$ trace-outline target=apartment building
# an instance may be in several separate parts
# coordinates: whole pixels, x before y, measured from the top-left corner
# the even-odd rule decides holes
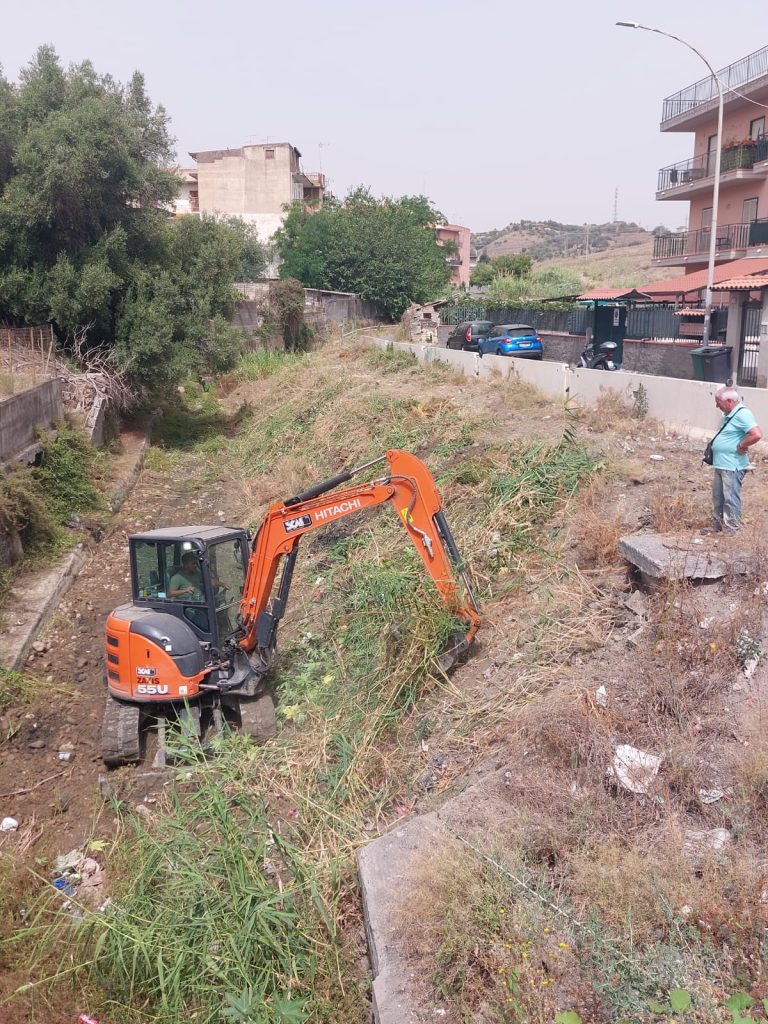
[[[768,51],[767,46],[717,72],[724,90],[724,111],[718,215],[716,229],[716,264],[725,264],[738,259],[768,256]],[[659,170],[656,197],[658,201],[685,200],[690,204],[687,230],[657,237],[654,242],[653,264],[657,266],[683,266],[687,275],[707,266],[710,245],[717,132],[718,96],[714,79],[710,75],[664,99],[660,131],[693,134],[693,156]]]
[[[470,244],[471,234],[469,227],[451,224],[436,225],[436,236],[439,244],[451,243],[454,247],[453,253],[446,258],[451,268],[451,283],[458,287],[469,288],[471,265],[471,248]]]
[[[320,206],[326,187],[325,176],[319,172],[304,172],[301,166],[301,152],[290,143],[264,143],[229,149],[189,153],[197,166],[180,170],[181,185],[175,208],[177,214],[200,214],[237,216],[254,225],[261,239],[266,242],[280,227],[285,217],[285,207],[293,202],[302,202],[310,206]]]

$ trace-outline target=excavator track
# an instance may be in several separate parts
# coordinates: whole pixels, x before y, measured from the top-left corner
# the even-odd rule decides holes
[[[140,744],[140,732],[141,710],[139,705],[119,701],[108,695],[106,705],[102,729],[102,756],[105,764],[110,767],[116,767],[138,763],[141,757]]]

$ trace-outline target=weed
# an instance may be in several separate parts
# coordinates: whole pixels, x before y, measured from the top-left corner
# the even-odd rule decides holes
[[[302,355],[297,355],[274,349],[263,348],[247,352],[239,361],[232,374],[238,382],[262,380],[281,371],[287,366],[301,366],[306,364],[306,358]]]
[[[43,685],[37,678],[17,671],[0,667],[0,710],[7,707],[30,703],[42,689]]]
[[[635,419],[644,420],[647,416],[649,407],[647,390],[643,384],[639,383],[637,388],[632,391],[633,399],[632,410],[632,414]]]
[[[33,471],[45,497],[47,506],[58,523],[62,524],[74,514],[92,511],[100,507],[101,497],[93,483],[92,474],[97,457],[96,453],[82,433],[71,429],[61,428],[55,437],[44,440],[40,466]]]

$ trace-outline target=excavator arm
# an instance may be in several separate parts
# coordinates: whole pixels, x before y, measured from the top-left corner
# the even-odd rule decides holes
[[[284,501],[277,502],[269,508],[253,543],[240,609],[241,628],[237,635],[237,643],[247,654],[260,653],[266,662],[274,649],[278,624],[284,612],[300,540],[307,533],[370,507],[391,503],[446,606],[464,625],[464,646],[471,643],[480,625],[476,604],[455,543],[442,511],[441,502],[434,480],[425,465],[415,456],[405,451],[391,450],[380,458],[334,477]],[[389,465],[385,476],[347,488],[335,489],[356,475],[383,461]],[[281,576],[276,595],[272,596],[281,562]],[[462,579],[464,590],[458,585],[457,578]]]

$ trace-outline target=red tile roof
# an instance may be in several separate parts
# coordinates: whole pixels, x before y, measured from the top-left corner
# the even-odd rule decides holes
[[[700,291],[706,288],[707,276],[707,270],[703,269],[692,273],[665,280],[648,283],[642,290],[655,297],[662,298],[668,298]],[[714,283],[718,284],[731,278],[764,273],[768,271],[768,258],[743,258],[723,264],[716,265],[714,269]]]
[[[748,290],[764,288],[768,287],[768,274],[764,273],[750,276],[729,278],[729,279],[721,283],[713,285],[713,290],[720,291],[729,291]]]

